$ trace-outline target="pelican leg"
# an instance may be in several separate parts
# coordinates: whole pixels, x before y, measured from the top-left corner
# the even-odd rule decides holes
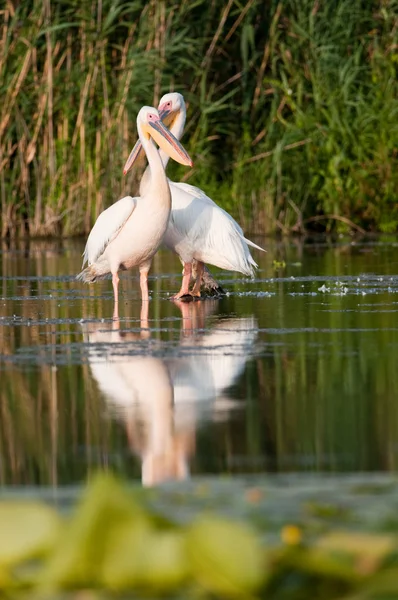
[[[141,305],[140,318],[140,329],[141,327],[140,337],[143,339],[149,339],[151,334],[150,332],[149,325],[148,317],[149,311],[149,302],[145,302],[143,301]]]
[[[116,322],[120,321],[119,320],[118,303],[119,302],[115,302],[114,304],[113,319]]]
[[[117,272],[113,273],[112,274],[112,281],[114,293],[114,299],[116,305],[118,302],[118,290],[119,278]]]
[[[142,302],[149,302],[148,281],[148,270],[144,269],[140,271],[140,283],[142,299]]]
[[[190,295],[189,289],[189,285],[191,277],[192,269],[192,263],[186,263],[184,264],[182,284],[180,291],[176,295],[171,298],[176,300],[186,295]]]
[[[198,261],[195,259],[193,259],[192,262],[192,266],[191,279],[195,282],[197,277],[197,273]]]
[[[119,273],[116,272],[112,273],[112,280],[114,295],[114,308],[113,317],[114,321],[119,319],[118,308],[118,289],[119,279],[118,274]]]
[[[211,274],[208,268],[205,265],[202,280],[202,293],[207,296],[212,297],[219,297],[225,295],[225,292],[221,285],[217,282]]]
[[[201,288],[202,280],[204,269],[204,263],[200,261],[197,261],[196,276],[196,280],[194,286],[192,290],[192,295],[198,297],[202,296],[201,295],[200,288]]]

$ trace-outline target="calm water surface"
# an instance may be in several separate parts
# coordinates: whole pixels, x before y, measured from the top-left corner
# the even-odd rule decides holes
[[[229,294],[224,299],[174,304],[168,297],[179,288],[181,267],[177,258],[164,250],[155,257],[150,282],[151,300],[147,317],[141,306],[137,273],[123,275],[121,282],[120,324],[112,322],[113,298],[110,280],[87,286],[73,279],[80,268],[84,242],[26,242],[0,248],[0,484],[56,485],[78,483],[97,467],[106,467],[149,485],[168,479],[182,479],[198,474],[227,474],[291,471],[392,471],[398,466],[398,244],[396,240],[319,242],[257,240],[268,248],[267,254],[254,256],[261,266],[254,281],[212,269]]]

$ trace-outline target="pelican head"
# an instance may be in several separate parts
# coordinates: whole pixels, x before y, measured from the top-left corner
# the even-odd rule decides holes
[[[186,111],[185,106],[185,102],[183,97],[180,93],[176,92],[172,92],[164,95],[160,100],[158,108],[162,121],[170,128],[178,115],[182,112],[185,114]]]
[[[137,128],[141,138],[148,140],[152,138],[164,152],[165,152],[175,161],[188,166],[192,166],[192,161],[188,154],[181,144],[174,136],[163,122],[157,109],[153,107],[144,106],[140,110],[137,117]],[[137,157],[142,147],[142,139],[134,147],[124,167],[124,174],[126,174],[133,164]]]

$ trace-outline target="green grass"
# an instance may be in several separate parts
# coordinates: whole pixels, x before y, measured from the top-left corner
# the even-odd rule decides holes
[[[136,137],[135,117],[142,104],[156,104],[163,93],[173,88],[183,93],[188,103],[188,124],[184,142],[194,159],[195,167],[188,177],[234,215],[248,231],[289,233],[311,228],[331,230],[361,229],[394,232],[398,230],[398,49],[398,0],[336,0],[328,3],[317,0],[244,0],[185,1],[61,0],[34,0],[7,4],[2,13],[0,56],[0,161],[1,235],[70,235],[88,232],[99,212],[127,192],[136,193],[139,172],[125,182],[121,169]],[[173,178],[187,177],[186,169],[171,165],[170,173]]]

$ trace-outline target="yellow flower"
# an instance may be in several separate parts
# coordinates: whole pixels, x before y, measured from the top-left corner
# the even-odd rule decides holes
[[[288,545],[296,545],[300,543],[302,539],[302,534],[300,529],[295,525],[287,525],[282,528],[281,533],[281,538],[284,543]]]

